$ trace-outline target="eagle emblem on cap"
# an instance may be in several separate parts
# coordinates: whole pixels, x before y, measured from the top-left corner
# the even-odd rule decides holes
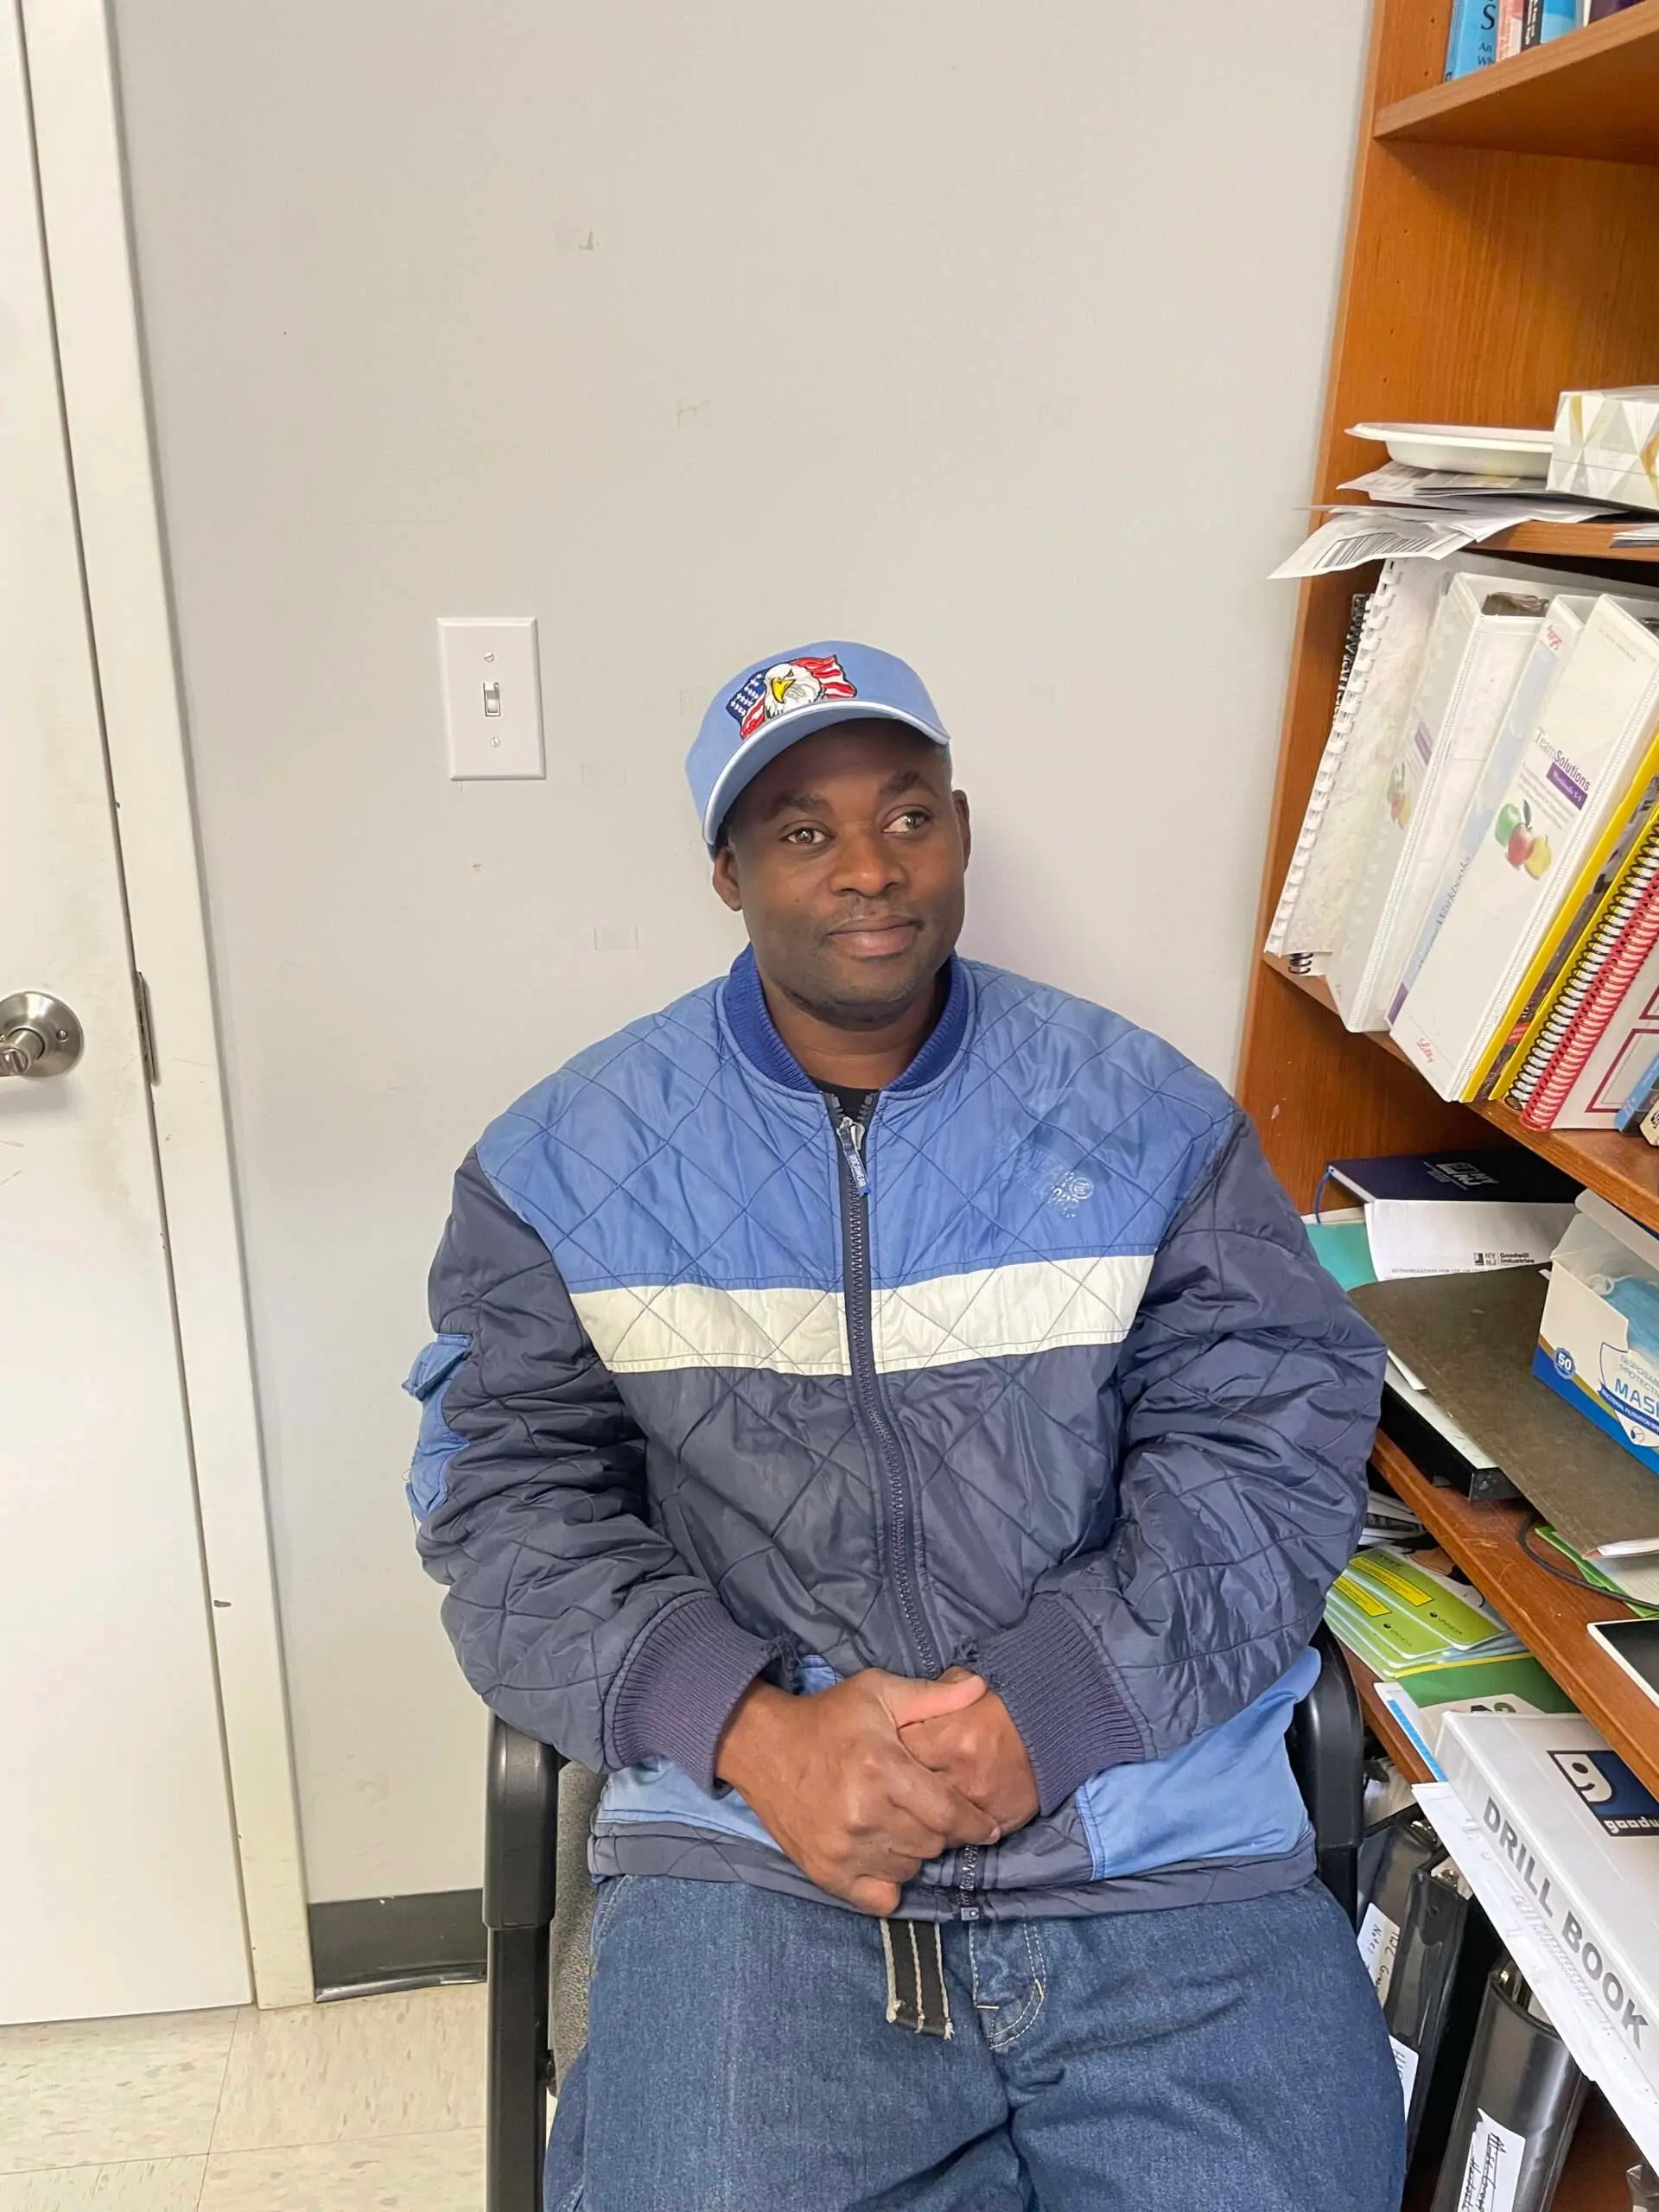
[[[728,710],[739,722],[740,740],[748,740],[774,720],[823,701],[856,697],[856,688],[847,677],[836,656],[809,656],[774,664],[749,677],[727,702]]]

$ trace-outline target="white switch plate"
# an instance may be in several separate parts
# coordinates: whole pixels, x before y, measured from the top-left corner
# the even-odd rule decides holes
[[[473,620],[439,618],[438,626],[451,779],[534,779],[545,775],[536,621],[534,618]]]

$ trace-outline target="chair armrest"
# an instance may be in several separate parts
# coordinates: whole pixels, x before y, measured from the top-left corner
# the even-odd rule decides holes
[[[497,1931],[543,1928],[551,1921],[554,1907],[559,1772],[564,1762],[555,1750],[524,1735],[493,1715],[488,1748],[483,1912],[486,1927]]]
[[[1339,1643],[1322,1622],[1311,1642],[1320,1658],[1320,1672],[1313,1687],[1294,1709],[1287,1738],[1290,1761],[1313,1827],[1319,1875],[1353,1920],[1357,1916],[1358,1851],[1363,1831],[1363,1715]]]
[[[555,1903],[559,1754],[492,1717],[488,1745],[483,1916],[488,1933],[485,2198],[487,2212],[541,2212],[550,2063],[548,2035],[550,1927]]]

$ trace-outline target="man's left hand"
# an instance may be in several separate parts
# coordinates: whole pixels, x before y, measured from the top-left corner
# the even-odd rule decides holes
[[[1000,1696],[989,1691],[960,1712],[906,1725],[899,1731],[901,1743],[919,1762],[945,1777],[957,1789],[991,1816],[1006,1834],[1029,1824],[1039,1809],[1037,1787],[1026,1745]],[[959,1678],[964,1670],[954,1668],[940,1679],[948,1681]]]

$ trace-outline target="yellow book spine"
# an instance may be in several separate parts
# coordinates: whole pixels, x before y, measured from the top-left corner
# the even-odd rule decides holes
[[[1567,988],[1572,982],[1581,960],[1593,944],[1605,919],[1623,893],[1629,879],[1646,861],[1659,839],[1659,807],[1655,808],[1600,897],[1594,901],[1593,909],[1538,999],[1535,1012],[1497,1071],[1491,1095],[1500,1101],[1506,1096],[1521,1074],[1534,1046]],[[1577,910],[1569,904],[1568,916]]]
[[[1601,905],[1595,887],[1624,840],[1629,839],[1632,855],[1642,839],[1631,834],[1633,820],[1644,824],[1659,791],[1659,733],[1649,741],[1618,805],[1535,952],[1459,1096],[1467,1103],[1491,1095],[1495,1073],[1515,1064],[1511,1049],[1529,1025],[1536,1003],[1548,995],[1547,987],[1567,965],[1566,946],[1576,944],[1589,920],[1588,906]]]

